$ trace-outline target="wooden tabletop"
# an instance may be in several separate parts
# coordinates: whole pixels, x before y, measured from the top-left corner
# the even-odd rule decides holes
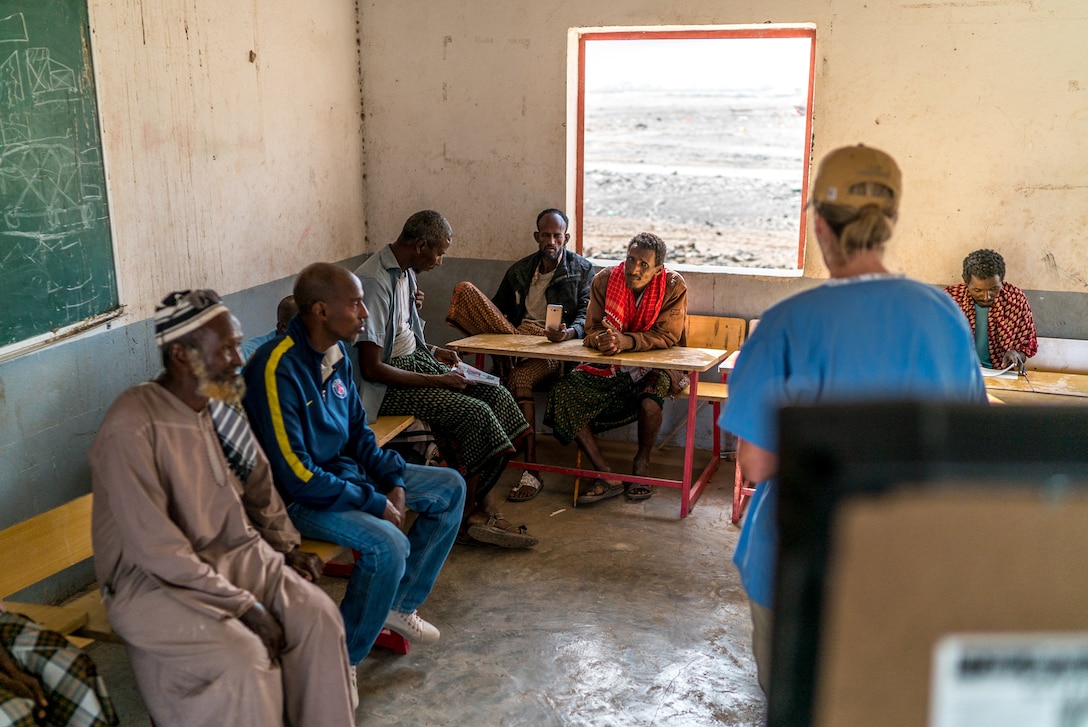
[[[1020,376],[1013,380],[990,377],[984,379],[987,389],[994,391],[1015,391],[1027,393],[1083,397],[1088,397],[1088,375],[1082,374],[1037,371],[1031,370],[1026,376]]]
[[[983,377],[984,383],[987,389],[993,391],[1014,391],[1028,393],[1032,393],[1032,389],[1028,379],[1022,376],[1018,376],[1014,379],[1008,379],[997,377]]]
[[[688,347],[676,347],[639,352],[627,352],[615,355],[605,355],[594,349],[584,346],[581,339],[573,339],[559,343],[550,342],[546,337],[516,334],[482,334],[450,342],[446,347],[464,353],[499,355],[628,366],[648,367],[657,369],[704,372],[714,367],[728,356],[729,352],[725,350]]]
[[[1038,371],[1029,371],[1027,379],[1034,393],[1084,397],[1088,397],[1088,375],[1081,374]]]

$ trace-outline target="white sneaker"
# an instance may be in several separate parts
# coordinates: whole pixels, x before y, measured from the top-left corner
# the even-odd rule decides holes
[[[386,619],[384,626],[399,634],[412,643],[427,644],[438,642],[441,633],[436,627],[419,617],[416,610],[409,613],[391,610]]]
[[[360,701],[357,678],[357,665],[352,665],[349,667],[350,683],[350,696],[352,711],[355,712],[359,708]]]

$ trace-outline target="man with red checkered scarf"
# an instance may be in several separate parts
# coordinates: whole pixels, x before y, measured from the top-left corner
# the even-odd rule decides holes
[[[583,344],[606,355],[686,345],[687,286],[681,275],[664,267],[667,247],[662,238],[645,231],[630,240],[625,261],[596,275],[591,284]],[[598,472],[613,471],[597,444],[593,434],[638,421],[638,447],[630,472],[640,477],[649,475],[650,455],[662,423],[663,398],[675,395],[688,384],[683,372],[634,367],[584,363],[560,380],[550,393],[544,420],[564,446],[575,440]],[[632,501],[649,499],[653,488],[644,482],[626,485],[620,480],[602,478],[594,480],[578,499],[577,504],[587,504],[623,494]]]

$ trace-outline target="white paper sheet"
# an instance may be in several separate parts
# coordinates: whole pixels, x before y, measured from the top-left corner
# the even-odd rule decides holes
[[[929,726],[936,727],[1088,727],[1088,633],[1040,633],[1036,634],[950,634],[939,641],[934,650]]]
[[[471,383],[476,383],[497,386],[500,384],[500,379],[496,376],[480,370],[462,361],[452,370],[456,371],[466,378]]]
[[[1017,372],[1013,370],[1014,367],[1011,363],[1008,367],[998,370],[985,367],[980,367],[984,378],[996,378],[1001,379],[1016,380],[1018,376]]]

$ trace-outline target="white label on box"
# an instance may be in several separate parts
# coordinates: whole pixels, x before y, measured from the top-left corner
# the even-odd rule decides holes
[[[1002,634],[952,634],[940,639],[934,651],[929,727],[1088,727],[1088,633],[1072,633]]]

